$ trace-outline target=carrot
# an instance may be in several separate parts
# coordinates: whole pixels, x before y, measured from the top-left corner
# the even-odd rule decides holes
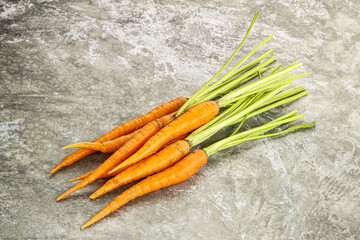
[[[297,120],[303,117],[305,115],[296,115],[297,111],[293,111],[262,126],[245,131],[231,136],[221,140],[203,149],[198,149],[189,154],[172,166],[162,171],[151,176],[131,187],[116,198],[102,210],[81,227],[81,230],[95,223],[116,210],[130,201],[136,198],[151,192],[185,181],[197,172],[202,167],[206,165],[208,157],[219,151],[233,146],[246,141],[281,135],[282,134],[295,131],[306,128],[313,127],[316,122],[293,126],[283,131],[269,134],[261,135],[261,134],[281,125]]]
[[[109,141],[101,142],[81,142],[73,144],[63,147],[63,149],[76,148],[82,148],[92,150],[94,150],[106,153],[115,152],[129,140],[134,136],[137,134],[138,130],[135,131],[129,134],[122,136],[119,137]]]
[[[91,174],[82,181],[58,197],[57,200],[58,201],[79,189],[86,186],[97,179],[105,173],[106,173],[112,168],[126,159],[139,149],[146,142],[155,134],[162,128],[174,119],[174,113],[170,114],[154,120],[147,124],[142,128],[138,132],[134,137],[127,142],[117,151],[112,155]]]
[[[121,172],[107,182],[100,188],[89,197],[92,199],[94,199],[115,189],[126,184],[148,176],[161,171],[172,165],[176,162],[180,160],[189,153],[191,147],[188,141],[180,140],[166,147],[157,153],[152,155],[147,158],[140,161]]]
[[[115,198],[112,202],[86,223],[80,228],[83,229],[93,224],[127,203],[132,200],[136,198],[151,192],[176,184],[180,183],[186,180],[196,173],[202,167],[207,163],[207,156],[205,152],[199,149],[197,149],[172,166],[158,173],[147,178],[133,186]]]
[[[168,143],[173,139],[179,136],[187,133],[207,123],[216,116],[219,111],[218,104],[212,101],[208,101],[197,105],[193,107],[170,123],[147,141],[138,151],[122,163],[109,172],[110,174],[116,171],[121,171],[156,152]]]
[[[171,113],[178,110],[187,100],[185,97],[179,97],[157,107],[146,114],[122,124],[111,131],[105,134],[101,137],[95,140],[94,142],[102,142],[114,139],[120,136],[128,134],[136,130],[137,129],[142,127],[148,123],[158,118]],[[54,173],[64,167],[68,166],[89,155],[97,151],[93,150],[84,149],[80,149],[66,157],[55,167],[49,173]]]
[[[85,178],[91,174],[94,170],[91,171],[78,177],[74,178],[70,180],[69,181],[69,182],[81,180],[85,179]],[[119,172],[115,171],[117,172],[115,172],[111,174],[108,173],[104,174],[100,177],[97,179],[104,178],[108,178],[114,176],[116,176]],[[188,135],[189,134],[184,134],[186,135],[183,135],[175,139],[168,144],[170,145],[180,140],[181,140],[185,139]],[[150,158],[152,156],[151,154]]]
[[[241,105],[235,104],[230,108],[217,117],[210,121],[211,126],[199,132],[197,132],[200,128],[184,139],[188,143],[188,147],[185,150],[201,143],[213,135],[219,130],[239,122],[244,122],[245,119],[259,114],[265,111],[297,99],[302,96],[304,96],[303,89],[304,88],[298,87],[300,94],[294,88],[282,93],[282,97],[269,95],[257,99],[251,96],[248,98],[249,104],[242,107]],[[130,180],[134,181],[160,171],[173,164],[173,163],[169,163],[171,156],[171,151],[168,150],[169,146],[158,152],[156,156],[152,155],[149,157],[134,164],[123,171],[120,169],[110,174],[113,175],[117,175],[111,179],[102,187],[95,192],[91,197],[97,197],[115,189],[125,184],[129,183]],[[266,108],[261,108],[249,113],[249,109],[256,109],[256,106],[262,106],[258,104],[265,101]],[[279,100],[283,99],[274,104],[270,104],[274,98]],[[181,159],[172,159],[173,162],[180,160]],[[276,92],[280,89],[272,91]],[[166,154],[162,153],[166,151]]]

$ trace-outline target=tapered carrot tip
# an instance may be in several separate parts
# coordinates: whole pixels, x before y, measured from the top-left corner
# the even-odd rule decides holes
[[[77,178],[70,179],[69,182],[71,182],[81,180],[83,180],[79,177],[75,177]]]
[[[65,197],[62,195],[61,195],[55,200],[58,201],[59,201],[63,198]]]
[[[95,199],[99,197],[98,194],[92,193],[94,194],[91,194],[89,198],[91,199]]]
[[[56,172],[62,168],[63,166],[60,164],[57,165],[57,166],[52,169],[49,173],[52,174]]]
[[[61,149],[63,149],[66,150],[64,149],[77,148],[81,147],[82,143],[74,143],[76,144],[71,144],[66,146]]]
[[[119,207],[124,204],[120,204],[115,201],[111,202],[110,201],[109,205],[108,205],[97,214],[94,216],[86,223],[80,228],[83,229],[97,222],[103,218],[119,208]]]
[[[70,189],[59,196],[56,200],[57,201],[59,201],[65,197],[66,197],[72,193],[76,191],[76,190],[74,187]]]
[[[81,227],[82,230],[91,225],[92,224],[85,223],[87,224],[85,224],[82,226]]]
[[[93,219],[91,219],[82,226],[81,227],[82,230],[91,225],[95,222],[91,221]]]

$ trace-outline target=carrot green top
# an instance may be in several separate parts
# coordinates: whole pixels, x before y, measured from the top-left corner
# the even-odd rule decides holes
[[[233,88],[237,85],[250,79],[256,76],[256,71],[259,71],[275,60],[275,57],[273,57],[264,63],[258,70],[254,71],[246,71],[254,66],[269,56],[270,53],[274,51],[273,49],[267,52],[255,60],[248,64],[243,67],[240,66],[249,58],[262,46],[274,36],[272,35],[264,40],[257,46],[252,50],[234,67],[231,70],[218,80],[211,84],[218,76],[228,65],[243,45],[249,34],[258,15],[258,11],[254,17],[241,43],[221,69],[202,87],[193,95],[189,98],[187,102],[176,112],[176,117],[180,115],[192,107],[202,102],[205,102],[204,97],[207,95],[207,99],[212,99],[226,92]],[[217,95],[211,94],[212,98],[207,94],[218,88]]]
[[[221,140],[203,149],[208,156],[212,155],[221,150],[228,148],[246,141],[275,136],[286,133],[290,132],[294,132],[297,130],[312,127],[314,126],[316,122],[311,123],[307,123],[293,126],[285,130],[279,132],[268,134],[260,135],[269,131],[274,128],[279,126],[299,119],[306,115],[302,114],[303,115],[296,115],[298,111],[293,111],[281,117],[259,127],[254,128],[228,137]]]
[[[256,13],[241,43],[222,68],[202,87],[194,94],[188,98],[188,101],[176,112],[176,117],[180,115],[192,107],[200,103],[216,99],[216,98],[221,97],[217,101],[219,107],[227,108],[240,100],[245,101],[246,98],[252,95],[260,92],[278,87],[310,74],[311,73],[306,73],[291,77],[293,75],[292,71],[301,66],[303,64],[295,62],[284,68],[279,70],[281,65],[278,65],[263,78],[251,83],[238,87],[239,85],[247,82],[263,73],[269,69],[268,65],[275,61],[276,57],[272,57],[268,58],[274,49],[268,51],[256,59],[244,66],[241,65],[248,59],[261,47],[273,37],[273,35],[269,36],[254,48],[229,71],[216,81],[215,80],[224,69],[228,66],[230,62],[241,48],[248,36],[259,13]]]
[[[287,87],[291,86],[293,81],[304,76],[308,75],[308,73],[294,76],[289,72],[300,66],[300,64],[294,63],[282,69],[276,68],[264,77],[252,83],[236,89],[221,97],[216,103],[225,110],[208,123],[204,125],[196,130],[185,139],[193,145],[196,145],[202,142],[224,128],[243,121],[247,118],[249,118],[279,106],[293,101],[308,94],[304,86],[297,87],[284,91]]]

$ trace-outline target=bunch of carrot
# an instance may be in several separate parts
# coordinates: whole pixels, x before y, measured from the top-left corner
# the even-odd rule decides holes
[[[106,152],[114,152],[104,163],[94,170],[70,181],[81,180],[78,184],[59,196],[57,201],[101,178],[113,177],[89,197],[94,199],[125,184],[147,177],[117,197],[104,209],[82,227],[82,229],[94,223],[133,199],[148,193],[186,180],[206,164],[208,157],[218,151],[235,145],[245,141],[281,134],[302,128],[311,127],[314,123],[295,126],[279,133],[263,134],[277,126],[294,121],[302,117],[293,112],[262,126],[243,132],[237,133],[246,119],[295,100],[308,94],[304,87],[297,87],[286,90],[294,80],[306,76],[308,73],[295,76],[290,72],[302,65],[294,62],[283,69],[280,64],[264,76],[262,75],[271,68],[267,66],[275,61],[275,57],[269,57],[273,51],[272,49],[243,67],[243,63],[249,58],[263,45],[273,37],[268,37],[247,54],[238,64],[220,78],[215,80],[226,67],[243,45],[257,17],[258,12],[253,19],[247,32],[242,42],[227,62],[205,85],[189,98],[180,97],[163,104],[157,107],[148,113],[121,125],[92,142],[76,143],[63,148],[81,148],[65,158],[49,173],[53,173],[97,151]],[[212,136],[222,129],[238,123],[238,127],[231,136],[201,150],[191,152],[191,148],[199,144]],[[258,80],[248,83],[258,76]]]

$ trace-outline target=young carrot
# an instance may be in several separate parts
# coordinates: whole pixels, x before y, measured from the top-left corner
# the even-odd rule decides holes
[[[128,189],[118,196],[107,206],[80,228],[83,229],[93,224],[116,210],[130,201],[146,194],[169,186],[183,182],[199,171],[200,168],[206,165],[208,157],[216,153],[217,151],[225,149],[246,141],[279,135],[289,132],[293,132],[300,129],[314,126],[315,123],[305,124],[298,126],[294,126],[284,131],[266,135],[259,135],[268,131],[277,126],[299,119],[305,115],[295,116],[296,110],[260,127],[243,132],[229,137],[219,141],[204,149],[198,149],[189,154],[174,165],[162,171],[147,178]]]
[[[102,142],[110,140],[130,133],[152,121],[156,119],[169,114],[177,110],[188,100],[184,97],[179,97],[157,107],[146,114],[122,124],[111,131],[105,134],[101,137],[95,140],[94,142]],[[80,149],[66,157],[55,167],[49,173],[54,173],[64,167],[68,166],[85,157],[95,152],[95,150],[84,149]]]
[[[162,129],[156,134],[152,137],[135,153],[125,161],[109,172],[110,173],[117,171],[121,171],[156,152],[166,145],[173,139],[177,137],[192,131],[203,125],[207,123],[216,116],[219,111],[219,107],[218,104],[212,101],[208,101],[200,104],[190,109],[170,123]]]
[[[207,157],[205,152],[201,150],[196,150],[188,155],[180,161],[174,165],[168,168],[161,172],[151,176],[140,182],[127,190],[117,197],[106,207],[80,228],[83,229],[91,225],[127,203],[128,202],[136,198],[159,189],[183,182],[189,178],[205,165],[207,161]]]
[[[174,119],[174,113],[170,114],[154,120],[147,124],[142,128],[138,132],[134,137],[127,142],[117,151],[112,155],[91,174],[82,181],[58,197],[57,200],[58,201],[79,189],[84,187],[97,179],[102,175],[107,172],[113,167],[120,163],[126,159],[139,149],[144,143],[161,129]]]
[[[99,151],[101,152],[108,153],[115,152],[121,147],[128,141],[136,135],[139,130],[137,130],[129,134],[122,136],[119,137],[109,141],[101,142],[81,142],[73,144],[63,147],[63,149],[76,148],[82,148],[86,149]]]
[[[244,114],[246,114],[246,118],[249,118],[276,107],[295,100],[305,95],[303,92],[304,88],[300,88],[300,93],[292,89],[280,94],[283,96],[276,95],[267,102],[270,103],[275,99],[282,100],[271,104],[266,104],[265,108],[257,109],[250,113],[247,113],[248,109],[260,102],[261,98],[246,106],[233,106],[221,114],[222,118],[217,117],[209,122],[212,126],[199,132],[196,131],[186,138],[185,141],[177,141],[182,148],[170,145],[157,153],[134,164],[122,171],[120,170],[122,169],[112,172],[111,175],[117,175],[108,181],[94,193],[89,197],[94,199],[121,186],[145,177],[160,171],[170,166],[182,158],[178,153],[180,149],[184,156],[189,152],[192,147],[201,143],[213,135],[216,131],[245,120]],[[249,99],[254,99],[250,95]],[[238,109],[238,113],[234,110]]]
[[[78,177],[74,178],[70,180],[69,181],[69,182],[81,180],[85,179],[85,178],[91,174],[91,173],[95,170],[91,171]],[[182,140],[186,138],[189,134],[184,134],[186,135],[183,135],[173,140],[169,143],[169,146],[174,143],[180,140]],[[119,173],[115,172],[111,174],[108,173],[104,174],[97,179],[103,178],[107,178],[115,176]],[[152,154],[150,157],[153,156]],[[167,147],[166,145],[165,149]],[[156,154],[155,155],[156,157]]]
[[[180,160],[189,153],[191,147],[188,141],[183,140],[179,140],[172,144],[167,146],[156,154],[154,154],[140,161],[121,172],[107,182],[89,197],[93,199],[97,198],[119,187],[129,183],[148,176],[163,170],[167,168]]]

